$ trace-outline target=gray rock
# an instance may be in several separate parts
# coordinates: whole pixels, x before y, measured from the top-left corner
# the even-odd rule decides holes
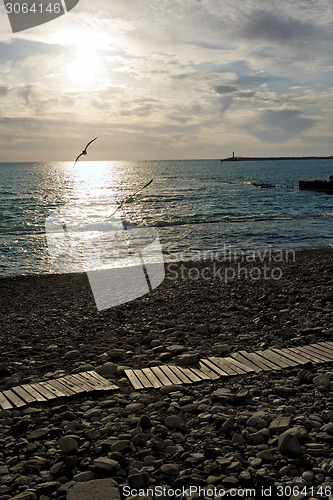
[[[106,378],[113,378],[117,370],[117,365],[111,362],[107,362],[105,363],[96,369],[97,373]]]
[[[181,417],[174,415],[170,415],[166,417],[165,422],[166,427],[173,429],[180,429],[183,427],[184,423],[183,419]]]
[[[162,465],[161,470],[162,473],[168,476],[177,476],[179,472],[179,468],[177,464],[168,463],[170,464],[166,464]]]
[[[114,471],[116,470],[118,466],[118,462],[116,460],[110,459],[106,457],[99,457],[93,461],[93,464],[96,468],[105,470],[110,471]]]
[[[277,433],[283,432],[290,428],[290,426],[292,422],[292,417],[290,416],[281,416],[283,417],[278,417],[272,420],[271,424],[270,422],[269,429],[273,432],[279,432]]]
[[[64,436],[60,438],[59,437],[58,443],[59,449],[60,447],[61,452],[66,454],[71,453],[77,451],[78,447],[79,447],[78,443],[75,439],[68,436]]]
[[[328,388],[330,385],[330,378],[328,374],[320,374],[313,378],[313,382],[317,387],[321,387]]]
[[[79,482],[92,481],[90,480],[94,479],[94,473],[91,471],[86,471],[84,472],[83,472],[76,474],[73,478],[74,481]]]
[[[291,432],[287,431],[285,431],[285,432],[281,434],[278,440],[278,448],[281,453],[287,455],[294,455],[298,456],[302,454],[302,449],[300,444],[296,436],[294,436]]]
[[[113,480],[108,478],[106,479],[100,479],[84,482],[79,482],[69,489],[68,491],[66,500],[104,500],[108,499],[113,500],[121,500],[118,484]]]
[[[39,428],[41,429],[37,429],[31,432],[27,437],[28,440],[37,440],[42,438],[46,436],[50,431],[49,429],[45,428]]]

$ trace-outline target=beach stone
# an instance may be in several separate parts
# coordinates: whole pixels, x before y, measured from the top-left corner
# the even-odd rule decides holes
[[[292,422],[292,417],[290,416],[284,416],[273,419],[269,426],[269,429],[273,432],[279,432],[277,433],[283,432],[290,428],[290,426]]]
[[[93,461],[93,464],[96,468],[105,470],[109,471],[113,471],[117,469],[118,465],[118,461],[113,460],[106,457],[99,457]]]
[[[302,453],[302,449],[300,444],[296,436],[294,436],[291,432],[287,431],[285,431],[285,432],[281,434],[278,440],[278,447],[279,451],[283,454],[290,455],[301,455]]]
[[[314,479],[315,474],[311,471],[306,471],[304,472],[303,472],[301,477],[303,477],[301,478],[307,481],[312,481],[313,477]]]
[[[49,429],[45,428],[39,428],[41,429],[37,429],[31,432],[27,437],[28,440],[37,440],[42,438],[46,436],[50,431]]]
[[[164,395],[165,395],[169,394],[173,392],[184,391],[184,386],[177,384],[169,384],[171,385],[167,385],[160,388],[160,393]]]
[[[195,365],[199,363],[200,357],[198,354],[192,353],[186,353],[188,354],[184,354],[177,356],[176,361],[177,364],[181,366],[184,366]]]
[[[104,500],[108,499],[113,500],[121,500],[119,488],[116,482],[111,479],[107,478],[105,479],[98,479],[90,481],[77,483],[72,487],[68,490],[66,500]]]
[[[209,329],[207,324],[202,324],[204,325],[200,325],[196,327],[195,333],[202,334],[207,334],[209,333]]]
[[[143,473],[138,473],[129,475],[128,477],[128,481],[130,488],[135,489],[143,489],[147,486],[149,479],[149,474],[145,472],[141,472]]]
[[[168,476],[174,476],[178,475],[179,471],[179,466],[176,464],[175,464],[169,463],[171,464],[166,464],[162,465],[161,470],[162,473]]]
[[[330,378],[328,374],[320,374],[313,378],[313,383],[314,383],[316,387],[323,387],[328,388],[330,385]]]
[[[109,378],[113,378],[117,370],[117,365],[111,362],[107,362],[105,363],[96,369],[96,372],[107,379]]]
[[[70,350],[64,354],[64,359],[69,359],[67,360],[78,358],[82,355],[81,354],[79,350]]]
[[[170,415],[166,417],[165,422],[166,427],[173,429],[180,429],[183,427],[184,423],[183,419],[181,417],[174,415]]]
[[[144,409],[145,405],[142,403],[131,403],[127,405],[126,404],[125,410],[132,412],[138,411]]]
[[[91,471],[86,471],[76,474],[73,478],[73,480],[77,482],[82,482],[89,481],[93,479],[94,479],[94,473]]]
[[[275,461],[275,457],[274,456],[270,450],[262,450],[255,455],[259,458],[260,458],[265,461],[269,462],[273,462]]]
[[[77,451],[78,447],[79,447],[78,443],[75,439],[68,436],[64,436],[64,437],[59,438],[58,443],[59,449],[60,447],[61,452],[66,454]]]
[[[232,444],[235,445],[244,445],[245,443],[245,439],[241,434],[237,433],[236,432],[233,436],[232,440]]]
[[[37,500],[37,496],[34,492],[30,491],[26,491],[28,492],[23,492],[18,494],[13,497],[11,497],[11,500]]]
[[[267,427],[267,423],[262,417],[257,415],[253,415],[247,420],[246,425],[249,427],[253,427],[258,429],[262,429],[266,427]]]

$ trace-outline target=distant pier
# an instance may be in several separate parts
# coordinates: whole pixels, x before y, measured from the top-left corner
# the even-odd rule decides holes
[[[234,156],[233,152],[233,156],[228,158],[221,159],[221,163],[231,161],[235,162],[244,161],[265,161],[288,160],[326,160],[330,159],[333,160],[333,155],[331,156],[289,156],[281,157],[283,156],[277,157],[250,157]]]

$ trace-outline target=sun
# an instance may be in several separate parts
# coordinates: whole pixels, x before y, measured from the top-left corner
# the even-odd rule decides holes
[[[71,79],[74,84],[77,84],[83,87],[94,85],[97,83],[99,74],[101,70],[100,57],[98,51],[94,49],[84,47],[82,48],[78,48],[75,55],[72,60],[68,64],[68,72]]]

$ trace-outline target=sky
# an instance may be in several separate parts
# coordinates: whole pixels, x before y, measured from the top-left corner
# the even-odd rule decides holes
[[[333,105],[333,16],[331,0],[172,0],[80,0],[79,4],[68,13],[46,24],[13,34],[3,4],[0,5],[0,161],[66,161],[75,158],[89,140],[98,136],[98,140],[89,148],[87,160],[144,160],[200,158],[220,158],[235,155],[247,156],[332,155]]]

